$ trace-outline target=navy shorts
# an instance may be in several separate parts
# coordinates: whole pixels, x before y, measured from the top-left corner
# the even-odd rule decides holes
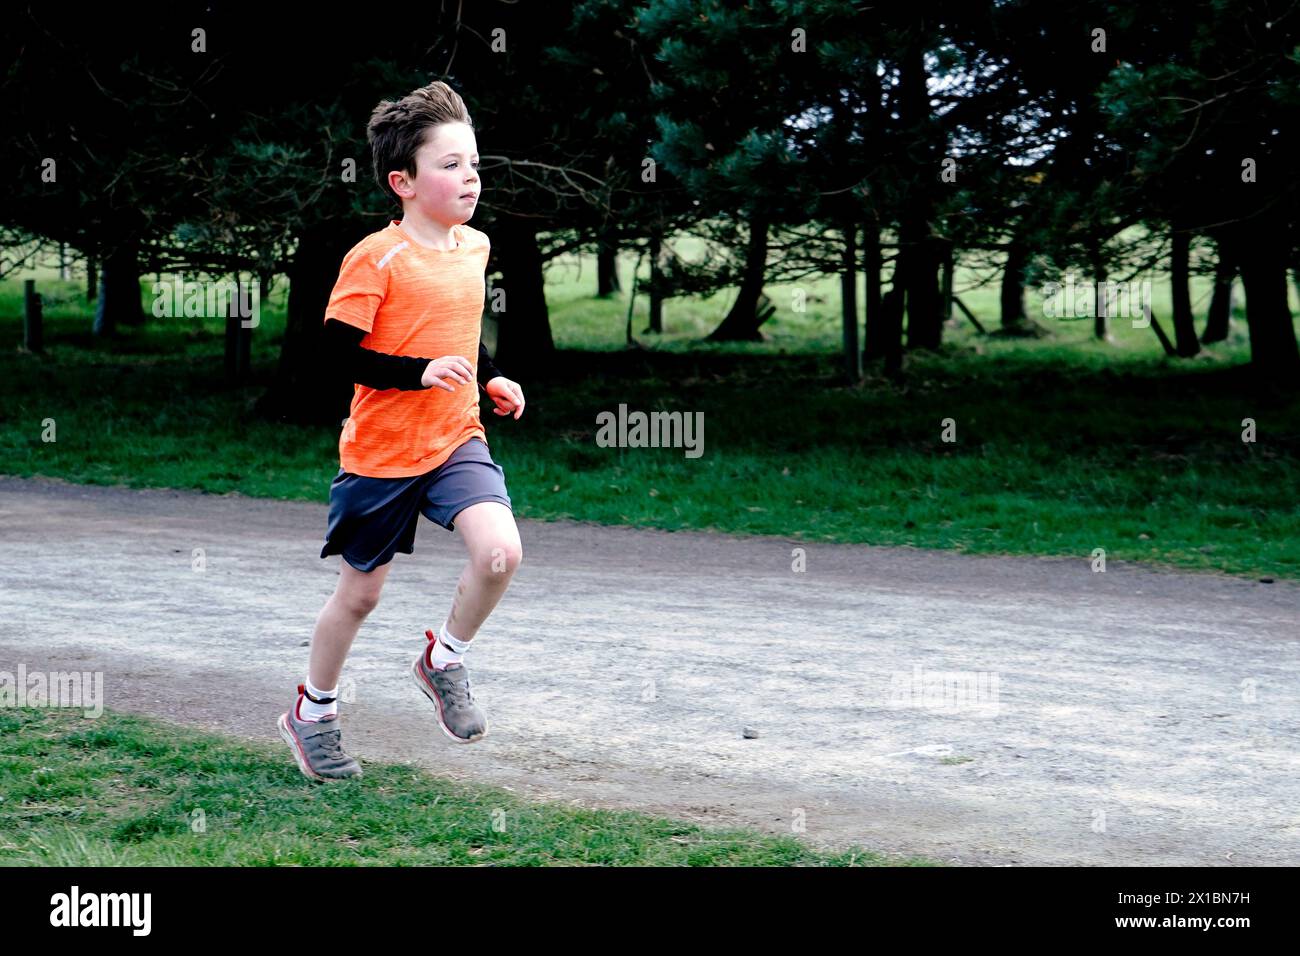
[[[338,553],[353,567],[365,573],[391,561],[396,552],[413,553],[414,537],[420,513],[450,531],[454,530],[454,517],[467,506],[484,501],[498,501],[511,508],[503,471],[492,459],[486,443],[475,436],[459,446],[443,464],[423,475],[397,478],[378,478],[347,473],[341,469],[330,485],[328,528],[321,558]]]

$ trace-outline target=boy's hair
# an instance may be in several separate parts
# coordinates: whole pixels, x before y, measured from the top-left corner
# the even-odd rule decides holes
[[[373,111],[367,127],[367,138],[371,147],[374,176],[380,187],[401,206],[401,200],[388,183],[388,172],[400,169],[413,177],[416,173],[416,153],[425,140],[426,131],[443,123],[458,122],[474,127],[463,99],[445,82],[435,81],[395,101],[381,101]]]

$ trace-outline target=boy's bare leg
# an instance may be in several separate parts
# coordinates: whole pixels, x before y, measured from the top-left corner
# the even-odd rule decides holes
[[[340,557],[340,577],[335,591],[327,601],[317,619],[310,652],[309,679],[316,688],[336,688],[348,652],[362,623],[377,604],[384,581],[392,565],[391,561],[368,572],[360,572]]]
[[[462,641],[470,641],[502,597],[512,577],[522,560],[522,546],[514,517],[509,507],[500,502],[486,501],[468,506],[454,517],[455,528],[465,543],[470,558],[460,577],[447,622],[447,628],[454,637]],[[441,620],[434,628],[435,632],[442,625]]]

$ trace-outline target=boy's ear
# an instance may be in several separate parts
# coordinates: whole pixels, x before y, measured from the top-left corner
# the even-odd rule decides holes
[[[388,173],[388,184],[398,196],[409,199],[413,197],[414,191],[408,179],[405,171],[399,170],[393,170]]]

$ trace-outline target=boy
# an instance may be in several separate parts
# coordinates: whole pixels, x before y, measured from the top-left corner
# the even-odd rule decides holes
[[[357,385],[339,443],[341,468],[331,485],[328,529],[322,555],[341,554],[339,583],[317,618],[306,681],[277,725],[303,773],[313,781],[360,776],[361,766],[341,748],[336,688],[345,658],[362,622],[376,605],[395,552],[411,553],[420,513],[451,531],[459,530],[470,556],[439,634],[426,630],[427,644],[410,667],[413,679],[434,705],[437,724],[451,740],[469,744],[487,735],[487,719],[473,698],[462,657],[476,632],[500,599],[523,556],[502,469],[492,461],[480,419],[475,379],[496,404],[495,414],[521,416],[525,404],[521,387],[497,372],[479,338],[489,237],[467,225],[481,191],[474,131],[463,100],[445,83],[435,82],[395,102],[380,102],[367,128],[377,182],[402,208],[404,217],[362,240],[345,257],[325,314],[326,350],[335,369],[346,371]],[[466,358],[477,346],[477,367]]]

